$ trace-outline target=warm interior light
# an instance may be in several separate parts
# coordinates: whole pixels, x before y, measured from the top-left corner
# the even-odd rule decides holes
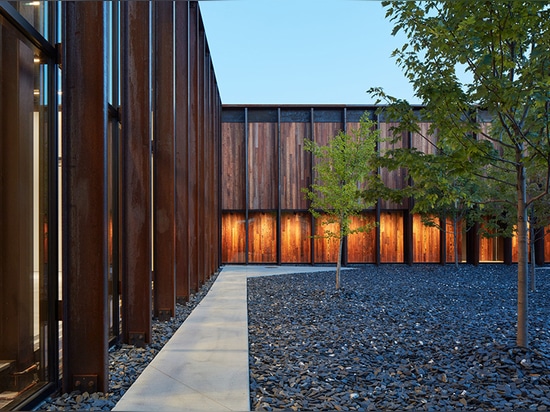
[[[34,95],[36,96],[40,95],[40,90],[38,89],[34,89]]]
[[[27,5],[32,6],[40,6],[41,2],[39,1],[33,1],[28,3],[27,4]]]

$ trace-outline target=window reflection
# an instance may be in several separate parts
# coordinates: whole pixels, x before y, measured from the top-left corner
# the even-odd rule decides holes
[[[51,120],[47,86],[51,61],[28,42],[28,37],[17,31],[4,18],[0,18],[0,176],[0,274],[0,409],[11,409],[47,383],[52,377],[48,370],[48,353],[50,334],[50,308],[58,299],[48,291],[49,261],[48,256],[50,231],[49,212],[49,143]],[[45,24],[45,1],[35,5],[30,2],[9,2],[35,29],[43,33],[48,30]]]

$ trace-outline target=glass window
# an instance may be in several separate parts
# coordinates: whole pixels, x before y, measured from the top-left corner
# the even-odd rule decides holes
[[[57,230],[55,222],[51,228],[49,174],[51,167],[51,145],[55,140],[50,141],[52,121],[48,84],[49,75],[53,62],[30,45],[25,37],[0,16],[0,177],[0,274],[0,376],[0,409],[10,409],[18,405],[36,391],[55,378],[51,373],[48,349],[53,352],[51,340],[56,338],[50,325],[57,300],[56,293],[52,294],[50,278],[51,264],[57,269],[57,262],[50,262],[49,254],[50,246],[57,250],[57,245],[50,245],[50,229]],[[40,11],[25,3],[12,2],[27,20],[32,17],[36,27],[44,16]]]

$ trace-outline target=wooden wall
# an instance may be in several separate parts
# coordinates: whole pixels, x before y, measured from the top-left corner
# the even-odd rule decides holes
[[[222,214],[222,261],[226,263],[336,263],[338,248],[338,242],[320,238],[327,228],[312,218],[308,210],[309,204],[302,191],[312,183],[315,160],[304,148],[304,141],[309,138],[322,145],[341,130],[347,131],[358,128],[360,118],[366,111],[375,122],[383,139],[378,148],[381,152],[394,148],[416,148],[427,153],[436,153],[436,137],[429,134],[430,123],[419,123],[420,129],[417,133],[402,132],[394,143],[387,140],[392,134],[391,128],[397,125],[375,114],[377,108],[372,106],[257,106],[225,105],[222,112],[222,183],[221,192]],[[455,262],[454,250],[458,249],[458,262],[465,262],[468,238],[463,226],[459,223],[457,245],[454,240],[452,222],[447,219],[445,232],[423,225],[419,216],[410,216],[410,199],[404,199],[400,204],[382,200],[353,221],[353,225],[368,222],[377,223],[377,227],[369,232],[351,235],[346,239],[344,261],[348,263],[388,263]],[[480,238],[477,261],[503,261],[503,240]],[[390,171],[383,169],[377,171],[387,186],[394,188],[402,188],[409,184],[405,168]],[[512,239],[512,261],[517,261],[517,242]],[[546,256],[550,255],[550,239],[545,240]]]
[[[308,208],[306,197],[302,195],[302,189],[308,187],[311,183],[311,157],[304,151],[304,139],[311,139],[311,123],[283,123],[280,125],[281,131],[281,208],[284,210],[303,210]]]
[[[281,223],[281,256],[282,263],[311,263],[311,215],[306,212],[289,212],[282,214]]]
[[[222,123],[222,169],[224,174],[223,178],[221,198],[222,206],[222,210],[245,210],[245,193],[243,189],[246,180],[245,173],[245,155],[244,124],[240,123]]]
[[[376,263],[376,231],[374,227],[369,231],[356,233],[348,236],[347,241],[347,258],[349,263]],[[351,229],[355,229],[361,226],[371,225],[376,222],[376,217],[374,213],[370,212],[358,217],[352,217]]]
[[[249,197],[248,206],[250,210],[259,209],[273,209],[277,208],[277,186],[278,172],[277,165],[277,124],[269,122],[263,123],[255,122],[248,125],[248,177]]]

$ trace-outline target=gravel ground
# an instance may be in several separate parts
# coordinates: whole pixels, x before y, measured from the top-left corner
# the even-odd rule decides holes
[[[186,304],[176,304],[176,316],[167,322],[153,321],[152,330],[152,342],[144,348],[137,348],[131,345],[122,345],[111,348],[109,352],[109,388],[110,392],[105,394],[100,392],[91,394],[76,391],[47,399],[37,410],[44,411],[55,411],[59,410],[72,411],[93,410],[97,411],[102,410],[110,411],[156,355],[208,292],[217,277],[218,273],[215,273],[202,287],[196,294],[192,295]]]
[[[334,290],[334,271],[318,273],[254,278],[248,279],[251,406],[255,410],[523,410],[550,410],[550,270],[538,270],[537,291],[529,294],[530,350],[515,347],[517,286],[517,266],[484,264],[477,267],[465,265],[459,267],[432,265],[393,265],[369,266],[343,272],[340,292]]]

